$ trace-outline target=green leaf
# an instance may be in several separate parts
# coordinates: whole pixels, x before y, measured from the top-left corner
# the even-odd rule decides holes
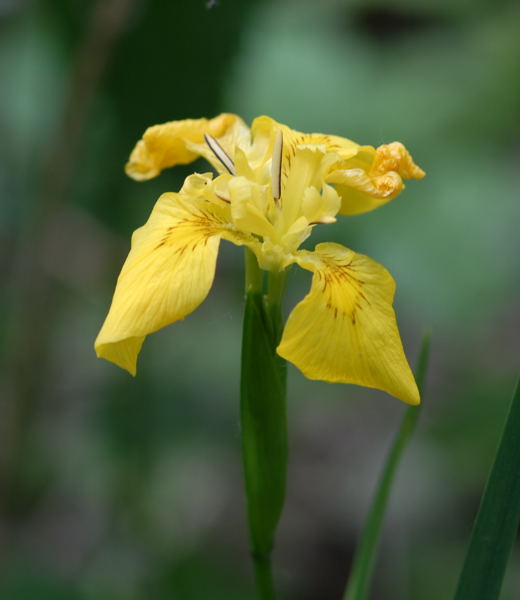
[[[403,453],[414,431],[421,410],[421,406],[410,406],[405,410],[401,424],[388,455],[385,465],[381,474],[355,555],[347,587],[344,596],[344,600],[364,600],[368,597],[373,569],[377,552],[383,520],[394,480]],[[429,355],[430,339],[429,333],[424,333],[421,350],[416,371],[416,379],[422,397],[424,393],[424,384]]]
[[[520,380],[513,398],[495,459],[482,497],[454,600],[493,600],[499,597],[507,562],[520,521]]]

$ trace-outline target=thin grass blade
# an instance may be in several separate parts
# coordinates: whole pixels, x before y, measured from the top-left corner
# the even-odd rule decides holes
[[[364,600],[368,597],[373,569],[377,553],[383,520],[394,480],[403,453],[414,431],[421,409],[422,404],[418,406],[409,406],[405,410],[401,424],[388,455],[385,465],[381,474],[354,558],[349,580],[342,600]],[[423,339],[416,371],[416,380],[424,401],[425,377],[428,363],[430,344],[430,332],[425,332]]]

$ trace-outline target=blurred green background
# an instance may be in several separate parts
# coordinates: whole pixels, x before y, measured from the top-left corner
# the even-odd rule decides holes
[[[429,175],[386,206],[317,230],[310,242],[336,240],[385,264],[397,281],[396,309],[407,354],[414,363],[424,326],[433,327],[433,343],[428,396],[419,427],[401,468],[386,525],[372,598],[384,600],[435,600],[451,598],[484,481],[492,459],[519,365],[519,224],[518,163],[520,156],[520,4],[505,0],[320,0],[222,0],[218,1],[106,0],[100,2],[0,0],[0,233],[2,377],[0,387],[0,598],[8,600],[254,599],[247,549],[238,424],[238,387],[242,299],[242,254],[237,248],[223,244],[215,284],[205,304],[185,320],[150,337],[144,345],[136,378],[95,357],[92,344],[107,311],[117,274],[127,252],[131,232],[143,223],[160,192],[177,189],[191,167],[173,169],[141,185],[126,178],[122,165],[146,126],[170,120],[236,111],[247,121],[265,113],[299,130],[340,134],[367,145],[402,140]],[[358,533],[387,447],[404,407],[380,391],[308,381],[291,367],[289,405],[291,456],[287,501],[275,554],[276,574],[283,599],[339,600]],[[520,586],[520,553],[517,547],[509,564],[502,599],[516,600]],[[308,291],[309,275],[294,272],[289,283],[287,310]]]

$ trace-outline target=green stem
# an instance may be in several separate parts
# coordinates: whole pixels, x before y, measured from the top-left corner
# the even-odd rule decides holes
[[[272,340],[272,349],[275,360],[280,370],[280,374],[284,387],[286,387],[286,361],[276,354],[276,348],[280,342],[283,331],[284,324],[282,306],[283,296],[287,274],[287,270],[280,272],[269,272],[268,277],[268,286],[267,293],[264,297],[264,305],[270,328]]]
[[[273,273],[269,275],[267,296],[263,296],[262,284],[264,278],[253,253],[246,249],[245,265],[246,271],[246,299],[243,334],[241,384],[241,424],[242,446],[251,554],[253,560],[258,594],[261,600],[272,600],[276,598],[271,569],[271,556],[276,528],[284,505],[287,464],[287,435],[285,362],[275,353],[282,330],[282,301],[284,274]]]
[[[496,600],[499,596],[507,563],[520,521],[520,479],[518,471],[520,460],[520,379],[511,404],[498,449],[481,502],[455,596],[455,600]]]
[[[255,579],[258,596],[261,600],[276,600],[276,594],[272,572],[271,555],[262,555],[252,554],[255,574]]]
[[[275,337],[275,342],[278,343],[283,328],[282,311],[282,302],[287,272],[283,271],[281,272],[269,272],[268,279],[268,292],[265,298],[265,303],[266,309],[272,323],[276,325],[276,329],[274,333]]]
[[[262,282],[263,284],[263,273],[258,264],[255,254],[249,249],[249,248],[245,248],[245,291],[246,295],[253,293],[257,293],[261,294],[263,289]]]
[[[413,433],[420,413],[420,406],[410,406],[405,411],[401,424],[389,453],[377,486],[362,534],[356,551],[348,583],[343,600],[365,600],[368,596],[374,564],[381,532],[381,528],[392,487],[399,463],[405,448]],[[429,333],[424,333],[421,350],[416,371],[416,379],[421,395],[423,394],[425,376],[428,360],[430,340]]]

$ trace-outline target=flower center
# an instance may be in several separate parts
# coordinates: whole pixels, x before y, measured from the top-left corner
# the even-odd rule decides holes
[[[279,130],[276,135],[273,150],[271,167],[272,179],[272,194],[276,204],[279,202],[281,195],[281,172],[282,164],[283,142],[283,133]]]
[[[259,167],[251,157],[255,146],[245,150],[236,145],[234,161],[216,139],[208,134],[204,136],[207,145],[227,172],[218,179],[226,188],[225,198],[229,198],[231,221],[235,227],[255,236],[262,242],[262,248],[264,268],[280,269],[310,234],[315,224],[334,222],[340,203],[339,197],[334,189],[324,182],[331,156],[321,144],[307,144],[293,145],[284,153],[284,139],[282,131],[278,129],[274,136],[271,153],[263,159],[263,165]]]
[[[226,152],[214,137],[208,134],[204,134],[204,138],[208,146],[230,175],[237,175],[234,163],[230,156]]]

